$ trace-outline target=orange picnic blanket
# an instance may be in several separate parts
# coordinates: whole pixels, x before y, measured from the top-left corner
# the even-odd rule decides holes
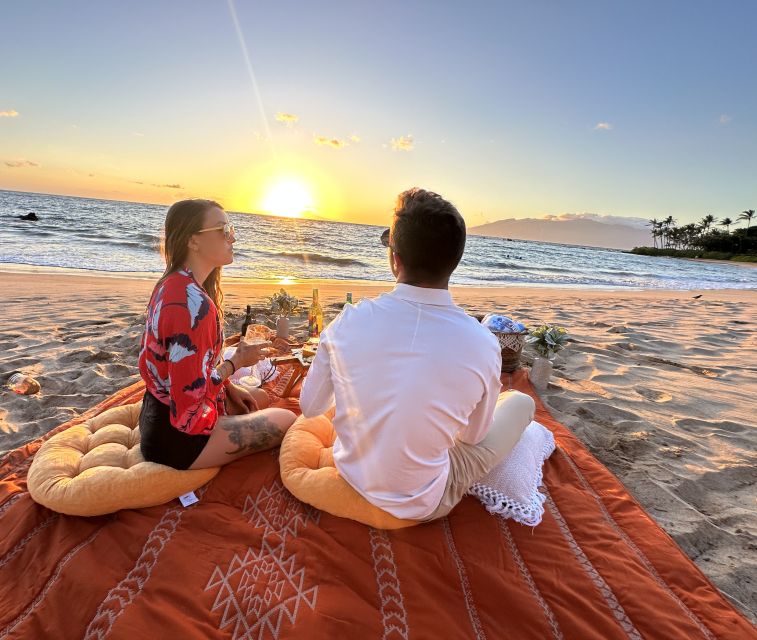
[[[390,533],[315,511],[292,497],[280,483],[276,451],[257,454],[233,463],[197,492],[200,502],[186,509],[177,502],[141,510],[124,510],[110,516],[82,518],[59,515],[33,503],[25,489],[25,475],[41,439],[8,454],[0,463],[0,638],[305,638],[310,639],[399,638],[574,638],[578,639],[651,638],[670,639],[757,638],[757,633],[633,499],[619,481],[583,447],[569,431],[550,416],[537,397],[537,420],[554,431],[558,448],[545,465],[546,507],[543,521],[535,530],[488,514],[477,500],[468,496],[446,519]],[[139,383],[125,389],[58,429],[66,428],[110,407],[140,400],[144,387]],[[536,397],[523,370],[503,380]],[[295,398],[280,403],[296,409]]]

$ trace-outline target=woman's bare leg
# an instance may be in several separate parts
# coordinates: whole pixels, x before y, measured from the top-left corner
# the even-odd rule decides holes
[[[253,413],[231,416],[223,416],[219,418],[206,445],[189,469],[197,469],[221,466],[247,455],[279,446],[285,433],[296,419],[295,414],[288,410],[275,408],[267,408]]]
[[[253,398],[256,402],[259,409],[264,409],[270,406],[270,398],[266,392],[259,388],[254,388],[249,390]]]

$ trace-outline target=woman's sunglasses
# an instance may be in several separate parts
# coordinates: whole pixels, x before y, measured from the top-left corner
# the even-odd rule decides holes
[[[235,237],[235,226],[231,223],[226,223],[223,225],[214,227],[200,230],[196,233],[204,233],[210,231],[215,231],[222,230],[225,238],[228,241]]]

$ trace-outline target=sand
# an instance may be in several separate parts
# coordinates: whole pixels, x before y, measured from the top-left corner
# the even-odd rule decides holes
[[[552,322],[565,326],[572,337],[567,349],[557,358],[552,381],[542,397],[555,416],[567,426],[616,474],[645,508],[738,608],[755,622],[757,609],[757,394],[757,291],[595,291],[537,288],[481,289],[453,288],[453,297],[472,314],[497,310],[526,323]],[[18,369],[33,374],[43,386],[40,394],[30,397],[17,396],[4,387],[0,395],[0,454],[46,432],[138,378],[137,357],[145,307],[153,281],[28,270],[0,270],[0,290],[4,291],[0,327],[0,384]],[[280,288],[275,284],[226,282],[227,335],[238,329],[245,304],[253,304],[260,315],[265,311],[263,297]],[[391,289],[390,284],[318,282],[327,319],[336,313],[350,290],[355,301]],[[285,286],[290,293],[309,298],[313,284]],[[292,319],[295,332],[304,330],[303,315]],[[534,355],[527,350],[522,361],[528,367]]]

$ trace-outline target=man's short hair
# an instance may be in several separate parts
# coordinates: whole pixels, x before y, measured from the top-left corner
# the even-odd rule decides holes
[[[417,188],[413,188],[401,193],[398,197],[391,229],[391,242],[394,252],[400,256],[407,275],[410,279],[420,282],[435,282],[450,276],[460,262],[464,251],[466,239],[466,228],[464,219],[455,207],[436,193]]]

